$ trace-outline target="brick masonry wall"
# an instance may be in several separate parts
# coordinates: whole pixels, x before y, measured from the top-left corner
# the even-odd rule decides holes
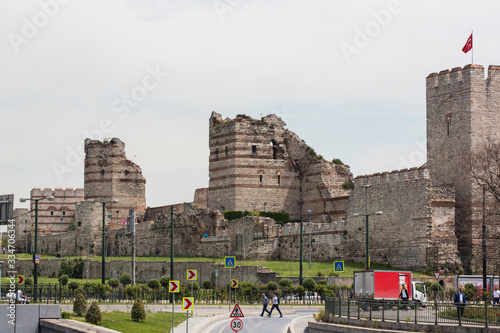
[[[66,232],[71,221],[74,221],[75,209],[76,204],[83,200],[84,194],[84,190],[80,188],[75,189],[71,188],[61,189],[63,188],[44,188],[43,190],[39,188],[32,188],[30,195],[31,199],[39,199],[43,197],[47,197],[54,196],[54,200],[40,200],[38,203],[38,223],[39,233],[55,233]],[[35,221],[35,202],[31,201],[30,205],[31,211],[31,220],[33,224]]]
[[[274,115],[269,115],[259,120],[239,116],[235,119],[222,119],[221,115],[214,112],[210,119],[210,178],[208,198],[209,208],[223,210],[237,210],[284,211],[289,213],[292,219],[298,220],[310,209],[316,222],[330,222],[343,215],[349,190],[342,188],[343,181],[353,178],[348,166],[338,166],[315,157],[312,150],[294,133],[286,129],[283,121]]]
[[[145,191],[145,185],[146,181],[139,166],[126,158],[125,149],[125,145],[119,138],[114,138],[108,141],[85,140],[85,168],[84,177],[85,199],[93,199],[104,202],[115,199],[119,202],[115,204],[107,204],[106,207],[111,213],[111,229],[119,228],[128,215],[130,208],[134,208],[137,214],[142,217],[145,213],[146,208]]]
[[[370,259],[372,263],[380,263],[389,264],[395,267],[423,269],[427,267],[427,259],[426,254],[427,248],[438,247],[441,258],[446,258],[446,262],[439,262],[443,267],[447,262],[455,266],[458,260],[453,220],[454,214],[454,193],[433,188],[427,168],[423,167],[366,176],[360,176],[355,179],[355,187],[347,205],[346,224],[346,236],[343,242],[343,252],[346,260],[365,261],[365,216],[353,217],[354,213],[365,214],[365,203],[367,199],[367,211],[369,215],[381,210],[383,215],[373,215],[369,217],[369,227]],[[371,185],[367,190],[363,185]]]

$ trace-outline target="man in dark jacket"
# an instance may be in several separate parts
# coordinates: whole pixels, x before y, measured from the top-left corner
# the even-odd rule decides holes
[[[463,292],[462,288],[459,288],[459,291],[455,294],[454,299],[454,303],[457,308],[458,317],[461,318],[463,315],[465,307],[465,305],[467,302],[465,295]]]

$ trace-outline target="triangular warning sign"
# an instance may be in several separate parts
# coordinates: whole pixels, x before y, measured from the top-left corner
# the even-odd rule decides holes
[[[242,311],[241,310],[241,309],[238,304],[236,304],[232,311],[231,315],[229,316],[233,318],[238,317],[244,317],[244,315]]]
[[[337,271],[343,270],[342,269],[342,267],[339,263],[337,266]]]

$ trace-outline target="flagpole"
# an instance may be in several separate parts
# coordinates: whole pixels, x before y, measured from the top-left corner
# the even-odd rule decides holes
[[[471,30],[471,40],[472,44],[471,53],[472,60],[471,58],[472,64],[471,62],[472,66],[474,64],[473,59],[473,51],[474,47],[473,36],[473,30]]]

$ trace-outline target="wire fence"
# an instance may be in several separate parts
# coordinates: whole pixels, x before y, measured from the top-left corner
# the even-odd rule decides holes
[[[420,303],[419,301],[381,300],[346,299],[332,298],[327,297],[325,300],[325,312],[334,316],[339,317],[358,319],[364,319],[372,321],[389,321],[402,322],[410,324],[420,324],[424,323],[437,325],[442,324],[454,324],[460,326],[464,324],[482,326],[486,327],[491,326],[500,326],[500,307],[488,304],[473,304],[457,305],[447,302],[434,302]]]

